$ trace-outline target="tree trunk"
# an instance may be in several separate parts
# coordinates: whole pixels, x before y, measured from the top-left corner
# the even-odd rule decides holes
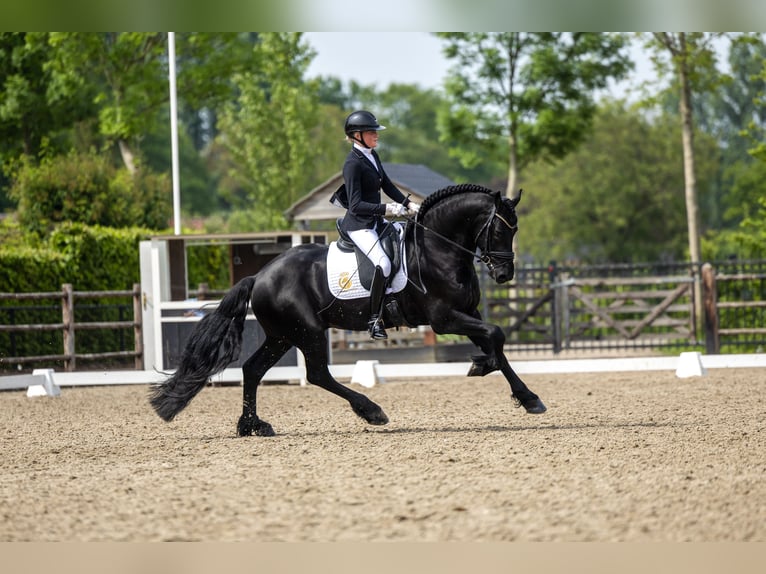
[[[128,170],[131,175],[135,175],[136,171],[135,162],[135,158],[133,153],[128,144],[125,140],[121,139],[118,142],[120,153],[125,166]]]
[[[519,178],[518,159],[518,152],[515,134],[511,134],[509,137],[509,160],[508,181],[506,189],[506,197],[513,199],[518,195],[518,182]]]
[[[698,208],[696,185],[695,164],[693,145],[693,123],[691,101],[691,90],[688,69],[688,55],[685,36],[682,32],[680,38],[681,56],[678,63],[679,82],[681,91],[680,106],[680,113],[682,121],[682,135],[684,166],[685,198],[687,215],[688,237],[690,258],[694,271],[694,290],[696,323],[700,320],[702,313],[702,299],[700,273],[701,255]]]
[[[512,132],[509,138],[509,162],[508,181],[506,189],[506,197],[513,199],[519,195],[518,184],[519,179],[518,156],[517,142],[516,141],[515,133]],[[515,253],[518,253],[518,234],[514,237],[512,247]]]

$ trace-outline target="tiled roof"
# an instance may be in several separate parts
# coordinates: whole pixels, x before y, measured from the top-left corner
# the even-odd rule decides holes
[[[455,185],[455,182],[423,165],[390,163],[383,162],[383,168],[393,182],[405,185],[423,197],[425,197],[438,190],[450,186]]]

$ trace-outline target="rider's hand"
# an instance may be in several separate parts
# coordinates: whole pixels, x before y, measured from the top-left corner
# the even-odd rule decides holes
[[[401,216],[405,214],[407,210],[404,206],[398,203],[386,203],[386,208],[385,215]]]
[[[420,204],[410,201],[407,205],[407,209],[414,214],[418,213],[420,209]]]

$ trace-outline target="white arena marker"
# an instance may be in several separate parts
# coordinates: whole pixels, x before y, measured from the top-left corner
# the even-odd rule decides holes
[[[708,373],[706,369],[702,364],[701,353],[697,352],[682,352],[679,357],[678,364],[676,371],[676,376],[680,378],[686,378],[696,376],[704,376]]]
[[[39,380],[42,379],[41,384],[36,384],[30,385],[27,389],[27,397],[47,396],[56,397],[61,395],[60,387],[53,381],[53,369],[34,369],[32,375]]]
[[[382,383],[386,381],[377,375],[377,370],[378,360],[358,360],[355,364],[351,379],[351,383],[357,383],[365,387],[371,388],[377,383]]]

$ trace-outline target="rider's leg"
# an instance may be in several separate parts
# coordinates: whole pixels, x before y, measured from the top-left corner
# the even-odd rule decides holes
[[[376,265],[370,290],[370,318],[368,324],[368,330],[372,339],[387,339],[387,334],[383,327],[383,322],[381,317],[382,311],[382,305],[385,293],[386,282],[386,278],[381,267]]]
[[[370,316],[368,328],[372,339],[386,339],[387,335],[383,327],[382,314],[382,306],[385,294],[387,279],[391,272],[391,262],[380,244],[376,231],[372,229],[364,229],[349,233],[350,239],[362,250],[375,266],[375,271],[370,290]]]

